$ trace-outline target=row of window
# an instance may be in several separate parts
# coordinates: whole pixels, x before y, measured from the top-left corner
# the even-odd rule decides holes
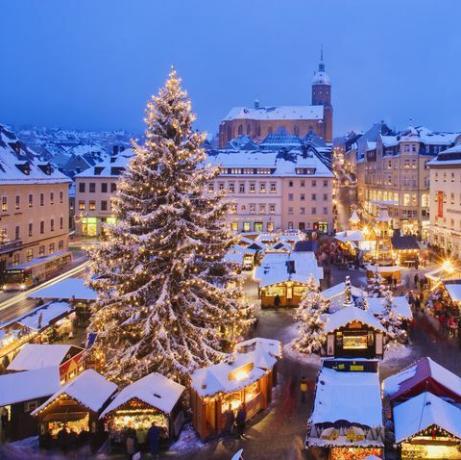
[[[257,204],[255,203],[251,203],[247,205],[243,204],[238,207],[236,203],[230,203],[227,211],[231,214],[236,214],[238,210],[240,214],[245,214],[249,212],[251,214],[256,214],[257,212],[260,214],[266,214],[267,212],[270,214],[276,214],[276,204],[271,203],[269,204],[261,203]]]
[[[89,182],[87,188],[87,183],[85,182],[79,182],[78,187],[79,194],[80,193],[84,193],[88,190],[89,193],[96,193],[97,185],[97,184],[93,182]],[[100,185],[99,190],[101,193],[109,193],[109,189],[111,193],[115,193],[117,189],[117,184],[114,182],[109,183],[105,182],[102,182],[98,185]]]
[[[91,211],[95,211],[97,210],[96,201],[92,200],[88,201],[88,209],[87,206],[87,202],[83,200],[79,200],[78,205],[78,210],[81,211],[85,211],[87,210]],[[107,200],[102,200],[98,203],[100,203],[100,211],[109,211],[111,207],[111,202]]]
[[[26,252],[26,261],[29,262],[34,258],[34,252],[33,248],[29,248]],[[37,257],[41,257],[46,255],[46,249],[45,245],[39,245]],[[50,243],[48,246],[48,255],[52,255],[56,250],[55,243]],[[17,251],[13,256],[13,265],[18,265],[20,262],[20,255]],[[64,250],[64,241],[60,240],[58,243],[58,250]]]
[[[417,193],[403,193],[401,196],[402,200],[400,202],[400,196],[398,192],[375,190],[367,190],[366,195],[367,200],[376,201],[393,201],[398,204],[405,206],[417,206],[418,199],[417,198]],[[423,193],[420,198],[422,207],[429,207],[429,193]]]
[[[310,199],[313,201],[317,201],[317,199],[318,195],[316,193],[312,193]],[[306,199],[306,194],[302,193],[299,196],[299,200],[301,201],[305,201]],[[290,201],[294,201],[295,198],[293,193],[289,193],[288,196],[288,200]],[[323,201],[328,201],[330,198],[328,194],[326,193],[324,193],[322,197],[323,197]]]
[[[449,176],[447,173],[448,172],[442,172],[444,173],[439,175],[438,171],[435,171],[434,178],[435,182],[438,182],[439,179],[443,179],[443,182],[447,182],[448,177],[449,178],[451,182],[455,182],[455,172],[451,172]],[[460,173],[459,179],[461,182],[461,175]]]
[[[9,201],[7,195],[3,195],[1,199],[1,208],[2,212],[8,212],[9,206]],[[14,210],[20,210],[23,204],[22,202],[21,195],[16,195],[14,201]],[[33,194],[28,194],[28,198],[26,204],[27,208],[32,208],[35,202]],[[54,192],[49,192],[49,200],[47,204],[54,205],[55,203],[56,196]],[[45,206],[46,199],[45,197],[45,193],[39,193],[39,206]],[[58,199],[60,204],[64,203],[64,193],[62,190],[58,195]]]
[[[27,231],[28,237],[34,237],[34,228],[33,223],[29,223],[27,227]],[[15,228],[14,239],[17,240],[21,239],[21,226],[17,225]],[[54,218],[51,218],[49,222],[49,228],[48,226],[50,232],[54,232],[57,228],[56,227],[56,223]],[[39,224],[39,234],[45,234],[46,228],[45,230],[46,225],[43,219]],[[59,230],[64,230],[64,218],[60,216],[59,221]]]
[[[265,192],[276,193],[277,191],[277,185],[274,181],[268,184],[265,182],[258,182],[258,187],[256,182],[251,182],[248,184],[248,188],[246,188],[246,183],[241,181],[238,185],[238,189],[239,193],[244,193],[248,190],[249,193],[256,193],[257,189],[261,193],[267,193]],[[227,190],[231,193],[235,193],[236,189],[236,183],[232,182],[227,182]],[[225,182],[218,182],[218,191],[225,191]],[[212,181],[208,185],[208,191],[212,193],[215,189],[215,185]]]
[[[298,182],[301,187],[305,187],[307,183],[308,185],[308,186],[315,187],[317,186],[317,180],[315,179],[313,179],[309,181],[304,180],[300,180],[296,182],[298,185]],[[328,181],[327,179],[323,179],[322,182],[323,187],[327,187],[328,185]],[[295,182],[291,180],[287,183],[289,187],[293,187],[295,184]]]
[[[230,223],[230,229],[236,232],[240,231],[245,232],[261,232],[265,231],[270,232],[274,231],[274,222],[267,222],[264,226],[264,222],[253,222],[247,221],[241,222],[241,226],[239,229],[239,222],[234,221]],[[292,230],[296,227],[300,230],[312,230],[324,232],[328,232],[328,224],[325,222],[315,222],[311,224],[310,222],[298,222],[288,221],[288,229]]]
[[[299,209],[299,215],[305,215],[309,210],[309,208],[301,207]],[[312,207],[311,209],[310,207],[310,214],[313,215],[317,215],[317,209],[316,207]],[[289,207],[288,210],[288,215],[292,215],[295,214],[294,209],[295,208]],[[323,207],[322,210],[322,214],[324,215],[328,215],[328,209],[327,207]]]

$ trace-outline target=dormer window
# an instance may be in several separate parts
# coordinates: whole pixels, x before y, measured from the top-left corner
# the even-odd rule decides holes
[[[22,173],[26,175],[30,175],[31,170],[30,165],[28,162],[26,162],[22,163],[16,164],[16,166]]]

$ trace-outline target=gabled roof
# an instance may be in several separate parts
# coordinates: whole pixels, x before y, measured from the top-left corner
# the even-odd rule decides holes
[[[139,400],[167,414],[171,412],[180,398],[184,391],[185,387],[157,373],[152,373],[127,386],[120,391],[101,414],[100,419],[129,401],[134,399]]]
[[[461,439],[461,409],[456,406],[429,392],[424,392],[394,407],[395,439],[398,444],[434,425],[443,429],[451,434],[456,438]]]
[[[72,345],[62,344],[25,344],[18,353],[8,367],[8,370],[19,371],[37,369],[47,367],[58,367],[65,361],[68,354],[73,348],[78,349],[80,348]]]
[[[422,357],[415,363],[398,373],[387,378],[383,382],[383,387],[384,391],[392,400],[405,399],[411,395],[415,389],[423,387],[430,390],[437,395],[453,399],[461,403],[461,378],[428,357]]]
[[[58,367],[50,367],[21,372],[16,372],[0,375],[0,407],[21,402],[47,397],[55,393],[60,388],[60,376]]]
[[[39,289],[28,296],[30,298],[48,299],[85,300],[96,300],[96,292],[91,288],[86,285],[84,280],[80,278],[67,278],[52,285]]]
[[[350,307],[345,307],[327,316],[325,330],[326,334],[332,332],[352,322],[357,321],[381,332],[386,332],[386,330],[375,316],[370,312],[354,306],[348,306]]]
[[[401,250],[407,250],[412,249],[419,250],[420,248],[418,241],[415,235],[401,235],[399,230],[395,230],[391,239],[391,242],[394,249]]]
[[[232,108],[224,119],[224,121],[237,119],[260,120],[300,120],[304,119],[309,120],[318,120],[323,119],[324,110],[324,106],[278,106],[253,108],[241,106],[237,106]]]
[[[98,412],[117,388],[116,384],[105,379],[102,375],[91,369],[87,369],[52,395],[45,403],[32,412],[32,415],[36,415],[40,412],[61,395],[65,394],[78,402],[87,408],[94,412]]]

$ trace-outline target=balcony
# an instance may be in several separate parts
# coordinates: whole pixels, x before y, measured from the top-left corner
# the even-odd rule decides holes
[[[13,241],[8,242],[1,244],[0,245],[0,254],[5,254],[19,249],[22,245],[22,240],[15,240]]]

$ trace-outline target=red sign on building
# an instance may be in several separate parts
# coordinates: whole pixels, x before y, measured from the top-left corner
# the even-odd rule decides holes
[[[442,191],[438,191],[437,194],[437,205],[438,203],[437,216],[439,218],[443,218],[443,204],[444,194]]]

